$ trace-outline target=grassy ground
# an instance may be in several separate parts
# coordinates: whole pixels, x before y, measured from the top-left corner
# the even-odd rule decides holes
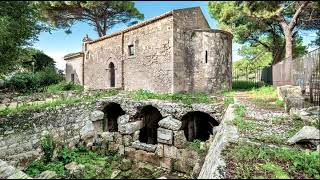
[[[232,123],[237,127],[240,139],[239,141],[228,146],[223,152],[226,164],[225,171],[225,178],[274,178],[278,179],[299,178],[311,178],[320,179],[320,165],[319,161],[320,157],[319,152],[315,151],[315,147],[311,145],[298,145],[290,146],[285,142],[304,126],[310,124],[299,119],[292,118],[283,112],[282,102],[277,101],[277,95],[274,87],[261,87],[261,88],[238,92],[235,95],[240,105],[235,106],[235,119]]]
[[[12,108],[7,107],[6,109],[0,110],[0,116],[5,116],[5,115],[17,113],[26,111],[37,110],[41,109],[52,108],[62,105],[66,105],[75,104],[83,102],[93,102],[103,97],[113,96],[119,93],[117,92],[119,91],[112,90],[108,90],[110,91],[98,92],[91,96],[73,97],[63,98],[59,98],[41,103],[26,103],[20,104],[16,107]]]
[[[227,167],[225,178],[275,178],[280,179],[299,178],[314,178],[319,179],[320,177],[319,171],[320,169],[319,159],[320,157],[317,151],[310,152],[290,149],[274,148],[252,145],[247,143],[231,144],[223,153],[226,158],[225,161],[227,163]]]
[[[247,92],[248,96],[251,100],[251,102],[257,106],[257,107],[271,109],[278,109],[282,107],[283,105],[283,101],[278,100],[277,93],[275,88],[271,86],[264,86],[260,88],[254,88]]]
[[[214,102],[214,98],[213,100],[207,93],[153,93],[149,91],[143,90],[139,90],[137,91],[127,92],[127,96],[137,100],[155,99],[164,100],[168,100],[172,101],[179,102],[189,105],[193,103],[210,103]]]
[[[38,103],[24,103],[20,104],[16,107],[11,108],[7,107],[6,109],[0,110],[0,116],[31,110],[36,110],[55,107],[57,106],[64,105],[74,104],[82,102],[93,102],[102,97],[114,96],[120,93],[119,91],[115,90],[108,90],[106,91],[98,92],[91,96],[73,97],[63,98],[59,98],[49,101]],[[217,101],[208,94],[204,93],[172,93],[174,94],[166,93],[161,94],[159,93],[153,93],[148,91],[142,90],[137,90],[139,91],[122,92],[125,97],[129,97],[137,100],[156,99],[163,100],[167,100],[175,102],[179,102],[183,103],[187,105],[191,105],[193,103],[212,103]],[[55,85],[49,88],[50,91],[55,93],[60,92],[62,85]],[[73,88],[78,89],[82,92],[81,88],[72,86]],[[227,103],[231,103],[230,98]],[[67,83],[65,86],[69,86]]]

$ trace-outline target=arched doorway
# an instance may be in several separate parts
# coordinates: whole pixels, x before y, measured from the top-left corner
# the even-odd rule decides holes
[[[157,130],[159,126],[158,123],[162,118],[162,116],[158,109],[150,105],[146,105],[148,106],[144,106],[141,110],[137,115],[136,118],[142,119],[143,123],[143,127],[144,128],[140,129],[139,137],[139,141],[144,143],[151,144],[157,144]]]
[[[105,131],[112,132],[117,132],[118,130],[118,126],[117,121],[118,117],[125,114],[125,113],[119,104],[111,102],[105,106],[103,110],[104,114],[103,129],[104,133]]]
[[[188,141],[192,141],[195,139],[197,139],[201,141],[205,141],[209,139],[210,135],[212,135],[214,126],[218,126],[219,124],[215,119],[208,114],[200,111],[192,111],[194,112],[189,112],[182,117],[182,127],[184,131],[186,137]]]
[[[111,62],[109,65],[109,69],[110,75],[109,73],[110,77],[110,87],[115,87],[115,67],[113,63]]]

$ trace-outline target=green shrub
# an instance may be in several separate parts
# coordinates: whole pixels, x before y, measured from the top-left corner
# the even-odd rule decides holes
[[[9,79],[5,81],[5,86],[9,88],[22,93],[31,92],[35,92],[40,86],[40,81],[39,77],[32,73],[27,72],[23,72],[21,73],[17,73],[14,75]]]
[[[64,173],[64,164],[61,162],[57,161],[53,161],[49,163],[45,163],[41,160],[38,160],[31,162],[28,166],[25,171],[26,173],[27,174],[32,177],[38,176],[38,175],[47,170],[53,171],[56,172],[59,177],[63,177]]]
[[[61,148],[58,152],[58,154],[57,159],[65,164],[67,164],[73,161],[75,161],[78,156],[78,155],[75,151],[65,147]]]
[[[44,153],[43,159],[44,157],[44,162],[48,163],[49,162],[52,160],[53,153],[55,148],[55,144],[51,135],[46,135],[46,137],[45,135],[41,141],[41,147]]]
[[[45,87],[53,84],[57,84],[58,83],[64,79],[64,77],[57,73],[54,69],[47,68],[42,71],[37,72],[36,75],[37,76],[38,76],[40,82],[39,82],[41,87]]]
[[[53,93],[65,91],[76,91],[80,92],[84,90],[83,86],[75,84],[70,82],[68,83],[64,81],[57,84],[51,85],[47,87],[47,92]]]
[[[30,72],[27,72],[17,73],[14,75],[9,79],[5,81],[5,86],[11,89],[21,93],[26,93],[35,92],[43,90],[46,86],[48,86],[52,84],[55,84],[63,80],[63,77],[57,73],[54,69],[50,69],[46,68],[48,69],[34,73]]]

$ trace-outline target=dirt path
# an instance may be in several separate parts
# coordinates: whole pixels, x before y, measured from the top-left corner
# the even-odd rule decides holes
[[[233,122],[237,126],[239,137],[238,142],[233,143],[226,147],[223,153],[225,165],[221,172],[224,178],[268,178],[266,179],[273,178],[279,179],[293,178],[297,179],[306,178],[312,178],[319,177],[319,167],[311,160],[309,155],[304,154],[311,151],[305,149],[310,149],[314,150],[315,147],[308,145],[289,145],[286,143],[288,139],[294,135],[299,129],[305,125],[303,121],[299,120],[293,119],[286,113],[282,107],[274,104],[276,100],[272,99],[266,99],[266,102],[257,102],[257,98],[255,99],[247,92],[236,92],[234,96],[236,106],[236,117]],[[306,166],[313,168],[313,173],[306,171]],[[302,163],[305,165],[298,165],[301,161],[305,161],[307,157],[310,161]]]
[[[276,145],[284,145],[286,140],[289,138],[290,133],[289,133],[292,129],[292,121],[288,114],[285,113],[283,109],[279,108],[280,109],[267,109],[259,107],[253,103],[251,101],[250,97],[244,92],[237,92],[235,95],[236,102],[242,105],[244,105],[246,110],[244,120],[250,124],[251,128],[250,127],[243,131],[240,131],[240,137],[255,142],[259,142],[272,143]]]

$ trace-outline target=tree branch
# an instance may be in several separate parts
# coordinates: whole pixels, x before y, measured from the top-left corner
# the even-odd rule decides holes
[[[297,22],[297,20],[300,14],[303,10],[310,2],[308,1],[304,1],[299,7],[296,11],[290,22],[288,26],[289,26],[290,31],[292,31],[295,26]]]

